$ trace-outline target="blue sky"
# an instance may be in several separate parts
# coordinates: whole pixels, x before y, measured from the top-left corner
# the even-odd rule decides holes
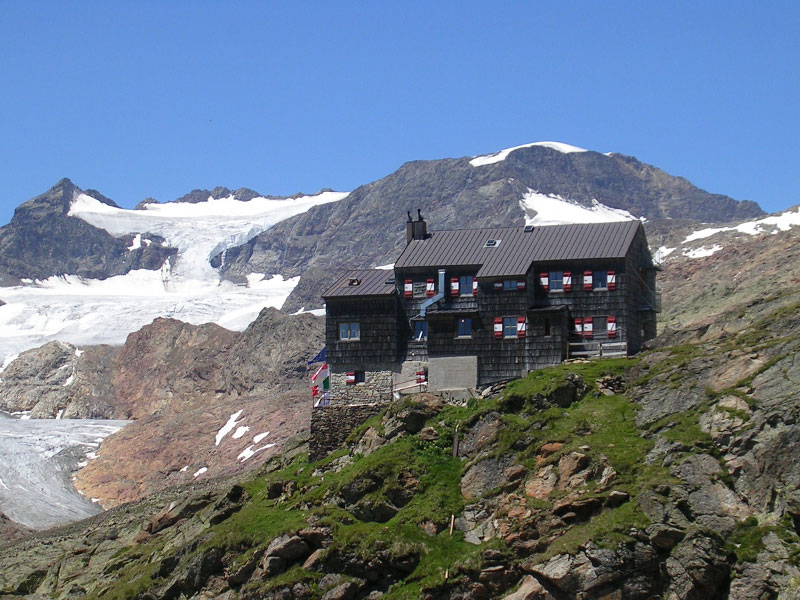
[[[603,152],[614,151],[635,156],[710,191],[757,201],[769,212],[800,203],[800,4],[793,2],[410,2],[402,3],[152,2],[24,2],[0,0],[0,186],[0,223],[7,223],[15,206],[68,176],[82,188],[95,188],[128,208],[148,196],[167,201],[201,186],[249,187],[266,194],[313,192],[324,187],[347,190],[389,174],[406,161],[481,154],[533,141],[556,140]]]

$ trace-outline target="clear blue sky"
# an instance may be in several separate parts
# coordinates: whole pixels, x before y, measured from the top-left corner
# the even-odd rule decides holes
[[[346,2],[293,3],[281,2],[28,2],[0,0],[0,223],[8,223],[14,207],[66,176],[83,188],[95,188],[128,208],[148,196],[169,201],[197,187],[249,187],[266,194],[313,192],[325,186],[344,191],[391,173],[405,161],[481,154],[532,141],[557,140],[603,152],[622,152],[687,178],[706,190],[757,201],[769,212],[800,204],[800,3],[794,2]]]

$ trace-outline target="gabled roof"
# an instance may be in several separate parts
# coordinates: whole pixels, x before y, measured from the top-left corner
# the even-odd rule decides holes
[[[375,269],[367,270],[353,270],[345,272],[341,277],[322,294],[322,298],[356,296],[387,296],[395,293],[394,275],[392,270]]]
[[[639,221],[630,220],[617,222],[537,226],[528,231],[521,227],[513,227],[435,231],[423,240],[411,240],[395,264],[395,268],[478,267],[477,277],[519,276],[526,274],[533,262],[624,257],[641,225]],[[487,240],[497,240],[494,247],[486,247]]]

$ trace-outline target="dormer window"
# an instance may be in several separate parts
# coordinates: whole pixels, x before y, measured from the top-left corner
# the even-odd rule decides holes
[[[485,243],[484,247],[489,248],[495,248],[499,246],[502,240],[498,239],[490,239],[485,242]]]
[[[348,282],[348,285],[351,286],[356,286],[360,285],[361,281],[360,279],[354,278],[350,278]]]

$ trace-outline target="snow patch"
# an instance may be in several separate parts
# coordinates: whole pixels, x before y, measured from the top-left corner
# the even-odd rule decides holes
[[[197,470],[193,475],[194,478],[196,478],[208,471],[208,468],[204,466]]]
[[[325,316],[326,312],[325,308],[306,310],[305,311],[305,307],[301,307],[299,310],[291,314],[295,315],[306,314],[311,314],[315,316]]]
[[[75,375],[73,372],[62,385],[62,387],[67,387],[73,383],[75,379]]]
[[[222,440],[237,424],[237,420],[241,414],[242,414],[243,410],[239,410],[231,415],[225,425],[220,429],[216,435],[216,440],[215,445],[219,446]]]
[[[745,222],[732,227],[706,228],[696,231],[688,235],[683,241],[684,244],[693,241],[707,238],[721,232],[736,231],[750,235],[757,235],[765,232],[765,227],[775,227],[777,231],[788,231],[794,226],[800,225],[800,206],[795,211],[788,211],[775,215],[752,221]]]
[[[87,459],[93,460],[97,458],[98,457],[96,453],[92,451],[90,452],[89,452],[85,455]]]
[[[241,426],[236,429],[236,430],[232,436],[233,439],[238,439],[245,435],[250,429],[250,427],[248,426]]]
[[[253,442],[256,444],[263,440],[266,437],[271,433],[269,432],[266,432],[255,435],[253,438]]]
[[[55,418],[57,420],[61,420],[64,412],[64,409],[60,409],[62,410],[59,410]]]
[[[129,251],[133,251],[138,249],[141,248],[142,244],[142,235],[138,232],[134,237],[131,244],[128,248]]]
[[[395,267],[395,263],[389,263],[387,264],[374,267],[375,269],[382,270],[391,270]]]
[[[185,465],[184,467],[180,469],[180,472],[185,472],[189,469],[189,465]]]
[[[544,225],[579,223],[593,223],[612,222],[637,219],[627,211],[606,206],[596,200],[592,200],[592,205],[588,207],[557,195],[545,195],[529,189],[520,202],[520,206],[525,213],[526,224],[539,226]]]
[[[676,247],[670,248],[666,246],[661,246],[652,254],[654,262],[658,264],[663,264],[667,256],[676,250]]]
[[[237,457],[240,462],[244,462],[261,450],[268,449],[277,445],[273,443],[270,443],[258,448],[253,451],[253,444],[244,449]]]
[[[706,257],[710,256],[722,249],[723,249],[723,246],[716,244],[708,248],[702,246],[696,249],[689,250],[685,250],[682,254],[690,259]]]
[[[535,146],[540,146],[550,148],[566,154],[586,152],[586,149],[581,148],[560,142],[548,141],[541,141],[508,148],[492,154],[475,157],[470,161],[470,165],[477,167],[504,161],[510,153],[519,149]]]

